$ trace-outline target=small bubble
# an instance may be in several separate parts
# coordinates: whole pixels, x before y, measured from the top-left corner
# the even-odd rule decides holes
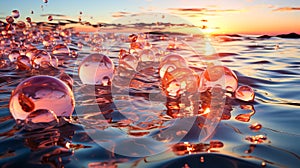
[[[262,161],[261,165],[262,167],[266,167],[266,162]]]
[[[74,80],[67,74],[63,72],[63,73],[60,74],[58,78],[64,82],[72,89],[73,88]]]
[[[205,161],[203,156],[200,157],[200,162],[203,163],[205,162],[203,161]]]
[[[32,10],[29,12],[32,14],[34,14],[34,11]]]
[[[200,86],[199,90],[202,92],[206,91],[208,88],[212,88],[215,86],[221,86],[222,88],[223,89],[229,92],[234,92],[236,89],[238,85],[238,79],[235,73],[227,67],[218,65],[216,66],[210,66],[203,72],[202,73],[200,77]]]
[[[178,68],[188,67],[187,61],[180,55],[176,54],[172,54],[165,56],[161,61],[159,67],[159,72],[161,79],[165,75],[166,71],[170,72],[175,69]]]
[[[63,44],[57,44],[57,45],[53,47],[52,52],[53,55],[63,56],[67,56],[70,55],[70,51],[69,47]]]
[[[19,29],[23,29],[27,27],[26,26],[25,22],[21,21],[19,21],[17,22],[17,26]]]
[[[199,76],[192,70],[188,68],[178,68],[170,72],[167,71],[164,76],[161,80],[162,85],[162,89],[165,93],[167,96],[176,97],[177,97],[186,92],[195,93],[197,92],[199,84]]]
[[[92,54],[88,56],[80,63],[79,68],[79,77],[81,80],[83,84],[98,85],[103,85],[103,79],[104,77],[108,77],[111,79],[112,79],[114,71],[114,65],[110,58],[102,54]]]
[[[48,21],[52,21],[53,19],[52,15],[49,15],[48,17]]]
[[[13,10],[12,13],[11,13],[13,18],[19,18],[20,14],[18,10]]]
[[[151,61],[155,61],[155,59],[154,52],[150,49],[146,49],[142,50],[139,56],[140,61],[144,62]]]
[[[133,56],[130,54],[126,54],[122,56],[119,60],[119,66],[121,66],[127,69],[136,70],[137,66],[138,66],[138,62],[137,58]]]
[[[44,3],[48,3],[48,0],[43,0]]]
[[[7,16],[6,19],[7,23],[11,24],[12,22],[13,24],[14,20],[12,16]]]
[[[17,60],[17,69],[22,70],[30,70],[31,68],[31,64],[30,60],[27,56],[23,55],[22,55],[18,57]]]
[[[11,52],[8,56],[8,57],[11,63],[12,62],[16,62],[18,57],[20,56],[20,54],[18,50],[15,50],[11,51]]]
[[[252,130],[257,131],[261,129],[262,127],[262,125],[258,123],[255,123],[251,125],[248,127]]]
[[[42,68],[47,68],[52,65],[50,64],[51,60],[51,57],[49,53],[47,51],[43,50],[36,50],[34,54],[34,55],[31,60],[32,60],[32,64],[33,68],[37,69]]]
[[[235,98],[236,98],[243,101],[252,102],[254,100],[255,94],[252,88],[248,86],[239,86],[237,90],[235,92]]]

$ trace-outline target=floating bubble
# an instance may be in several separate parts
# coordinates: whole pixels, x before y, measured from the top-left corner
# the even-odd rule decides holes
[[[20,120],[24,120],[33,112],[40,109],[44,109],[53,111],[57,116],[70,117],[74,109],[75,103],[73,94],[70,88],[62,81],[56,78],[50,76],[46,76],[40,75],[42,76],[34,76],[26,79],[18,85],[11,95],[9,104],[9,108],[11,113],[15,120],[19,119]]]
[[[34,11],[32,10],[29,12],[32,14],[34,14]]]
[[[155,59],[154,52],[150,49],[146,49],[142,50],[139,56],[140,61],[144,62],[151,61],[155,61]]]
[[[44,3],[48,3],[48,0],[43,0]]]
[[[13,24],[14,20],[12,16],[7,16],[6,19],[7,23],[11,24],[12,22]]]
[[[210,66],[201,74],[200,79],[200,89],[199,87],[200,92],[204,92],[205,91],[209,88],[211,88],[215,86],[218,86],[225,90],[230,92],[234,92],[236,89],[238,85],[238,79],[235,73],[227,67],[218,65],[216,66]]]
[[[32,66],[31,65],[30,59],[26,56],[24,55],[22,55],[18,57],[17,60],[17,69],[22,70],[30,70]]]
[[[23,29],[27,27],[26,26],[25,22],[21,21],[19,21],[17,22],[17,26],[19,29]]]
[[[63,44],[57,44],[57,45],[53,47],[52,52],[53,55],[66,56],[70,55],[70,51],[69,47]]]
[[[250,102],[254,101],[255,93],[251,87],[247,86],[239,86],[237,90],[235,92],[235,98],[236,98],[240,100]]]
[[[258,123],[255,123],[251,125],[248,127],[252,130],[257,131],[261,129],[262,127],[262,125]]]
[[[48,17],[48,21],[52,21],[53,19],[52,15],[49,15]]]
[[[161,60],[159,67],[159,74],[162,79],[166,71],[170,72],[178,68],[188,67],[187,61],[181,56],[177,54],[171,54],[169,55],[168,55]]]
[[[165,93],[168,96],[177,97],[186,92],[193,93],[197,92],[198,91],[199,83],[199,76],[192,70],[188,68],[178,68],[174,70],[170,72],[169,73],[168,69],[164,76],[161,80],[162,84],[162,89]]]
[[[49,53],[47,51],[43,50],[36,50],[34,55],[31,60],[32,60],[32,64],[33,68],[37,69],[42,68],[49,68],[47,67],[51,66],[51,57]]]
[[[73,88],[74,80],[67,74],[63,72],[63,73],[60,74],[58,78],[64,82],[72,89]]]
[[[107,80],[107,76],[111,82],[111,78],[112,79],[114,71],[114,65],[110,58],[102,54],[91,54],[83,60],[79,66],[79,77],[81,80],[83,84],[98,85],[103,85],[104,79]]]
[[[19,18],[20,14],[18,10],[13,10],[11,14],[13,18]]]
[[[44,109],[39,109],[32,112],[26,117],[25,122],[25,129],[28,130],[32,131],[30,130],[42,129],[46,128],[48,129],[57,126],[59,121],[56,115],[52,110]]]
[[[122,56],[119,60],[119,66],[121,66],[127,69],[136,70],[136,69],[138,65],[138,59],[130,54],[126,54]]]
[[[16,62],[18,57],[20,56],[20,54],[18,50],[12,50],[10,54],[9,53],[8,57],[10,61],[11,62]]]
[[[52,55],[50,55],[50,59],[51,57],[50,61],[50,65],[53,67],[57,68],[59,63],[58,58],[56,56]]]
[[[31,23],[31,18],[30,17],[26,17],[26,21],[29,23]]]

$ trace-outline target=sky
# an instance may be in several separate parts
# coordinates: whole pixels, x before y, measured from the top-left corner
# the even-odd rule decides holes
[[[91,23],[109,23],[113,22],[117,19],[125,18],[129,19],[132,14],[136,15],[140,13],[153,12],[165,13],[179,17],[196,26],[203,27],[208,31],[214,33],[266,34],[278,34],[294,32],[300,33],[300,0],[221,0],[134,0],[50,0],[46,3],[42,0],[10,0],[8,1],[0,0],[0,20],[5,21],[6,16],[11,15],[11,11],[16,9],[20,11],[20,18],[17,20],[24,20],[27,16],[31,17],[33,21],[47,21],[48,15],[52,15],[54,19],[65,19],[78,20],[79,16],[83,21],[87,21]],[[140,20],[144,20],[142,14]]]

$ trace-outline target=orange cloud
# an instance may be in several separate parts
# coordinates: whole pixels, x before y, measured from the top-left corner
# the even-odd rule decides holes
[[[231,9],[215,9],[199,8],[169,8],[168,10],[174,11],[177,12],[238,12],[241,10]]]
[[[280,8],[275,9],[272,11],[300,11],[300,7],[282,7]]]
[[[117,18],[123,17],[132,13],[127,12],[116,12],[112,14],[112,17]]]

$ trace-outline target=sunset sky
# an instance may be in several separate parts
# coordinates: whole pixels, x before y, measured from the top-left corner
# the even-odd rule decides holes
[[[107,23],[111,22],[115,19],[143,12],[159,12],[171,14],[179,16],[197,26],[205,26],[214,33],[234,33],[257,34],[275,34],[295,32],[300,33],[300,0],[291,0],[287,1],[281,0],[206,0],[120,0],[103,0],[99,1],[93,0],[48,0],[48,4],[41,0],[11,0],[9,1],[0,1],[0,20],[5,21],[5,17],[11,14],[12,10],[16,9],[20,11],[21,16],[18,20],[24,20],[27,16],[31,17],[33,21],[47,21],[47,17],[50,13],[54,19],[67,19],[78,20],[80,10],[82,13],[81,17],[83,21],[88,21],[92,23]],[[31,15],[31,9],[35,13]]]

